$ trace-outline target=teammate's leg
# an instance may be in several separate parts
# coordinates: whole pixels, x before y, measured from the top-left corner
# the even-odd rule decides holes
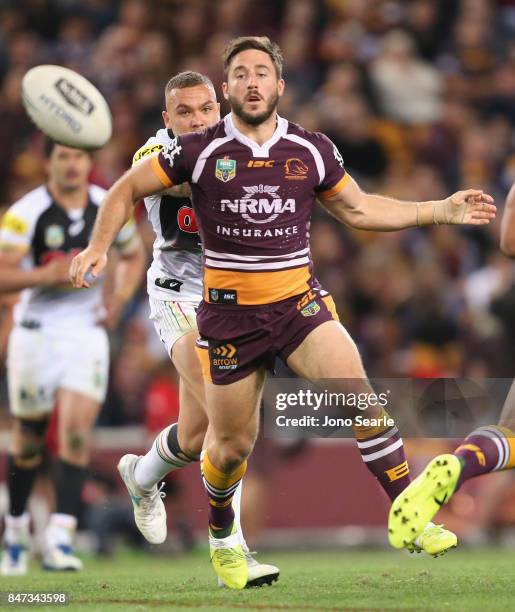
[[[149,452],[138,460],[134,469],[134,476],[135,482],[142,490],[150,490],[169,473],[199,460],[208,423],[204,407],[205,400],[201,368],[195,350],[195,343],[198,333],[194,331],[182,336],[174,343],[171,353],[171,359],[178,372],[180,379],[180,410],[178,422],[171,425],[158,434]]]
[[[44,439],[49,417],[55,403],[55,379],[58,374],[53,360],[49,359],[51,347],[40,330],[15,326],[10,335],[8,344],[7,373],[10,411],[15,418],[10,453],[7,466],[7,484],[10,496],[10,513],[7,517],[1,568],[3,574],[24,574],[27,569],[27,557],[29,538],[29,517],[26,511],[27,502],[43,455]]]
[[[7,470],[6,479],[9,496],[9,511],[5,519],[4,547],[0,569],[1,575],[21,575],[27,572],[27,551],[29,536],[29,516],[26,510],[29,497],[40,465],[42,461],[45,441],[45,434],[48,424],[48,415],[36,419],[16,418],[13,425],[11,451],[7,459]]]
[[[334,379],[331,382],[332,391],[338,392],[373,393],[372,389],[367,379],[356,345],[341,324],[335,321],[329,321],[312,330],[301,344],[288,358],[288,365],[299,375],[310,380]],[[402,439],[396,427],[383,426],[371,428],[354,427],[359,451],[365,464],[371,473],[375,476],[390,499],[394,499],[410,482],[409,470],[403,447]],[[349,416],[353,417],[363,413],[365,417],[377,418],[385,414],[380,406],[369,406],[365,414],[357,409]]]
[[[77,519],[82,503],[81,498],[82,490],[86,475],[86,470],[90,460],[91,441],[93,428],[100,409],[99,401],[70,389],[60,388],[56,394],[59,408],[58,429],[58,455],[53,474],[56,497],[56,511],[51,515],[45,535],[45,550],[43,562],[44,569],[57,570],[62,569],[77,570],[82,569],[82,561],[73,555],[73,540],[77,524]]]
[[[506,399],[498,425],[483,426],[476,429],[469,434],[452,454],[443,454],[433,459],[407,489],[393,501],[389,519],[389,539],[393,547],[401,547],[418,535],[422,520],[432,520],[442,505],[447,503],[462,484],[471,478],[487,473],[515,468],[515,383],[513,383]]]
[[[467,480],[473,477],[490,472],[511,469],[515,467],[515,381],[508,392],[498,424],[478,428],[469,434],[453,453],[460,460],[461,470],[455,489],[456,490]]]
[[[316,382],[321,380],[331,387],[330,391],[338,393],[374,393],[368,381],[356,346],[342,325],[336,321],[326,321],[311,331],[302,342],[287,358],[287,365],[299,375]],[[359,451],[365,464],[371,473],[375,476],[390,499],[395,499],[410,483],[409,469],[401,436],[396,426],[383,425],[378,427],[354,427]],[[427,520],[417,536],[425,530],[424,539],[416,543],[414,549],[422,548],[430,554],[441,554],[457,543],[456,536],[448,531],[435,526]],[[349,408],[347,416],[354,417],[360,414],[375,419],[388,414],[379,405],[369,405],[365,414],[357,409]]]
[[[204,407],[204,390],[200,365],[194,349],[197,332],[189,332],[171,342],[171,358],[180,376],[180,409],[178,422],[170,425],[158,434],[148,452],[142,458],[132,454],[125,454],[119,461],[118,469],[132,499],[136,524],[147,541],[156,544],[164,542],[167,535],[167,521],[166,512],[158,485],[166,475],[199,460],[207,425],[207,419]]]

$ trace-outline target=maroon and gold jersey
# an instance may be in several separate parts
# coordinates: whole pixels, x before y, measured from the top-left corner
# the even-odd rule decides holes
[[[175,139],[152,159],[153,168],[165,187],[186,182],[191,184],[193,205],[197,217],[204,250],[204,300],[208,303],[238,305],[253,305],[268,304],[302,294],[312,288],[314,282],[309,244],[310,219],[316,196],[337,193],[348,180],[341,156],[331,141],[323,134],[310,132],[278,116],[276,129],[271,139],[260,146],[237,130],[230,114],[219,123],[203,132],[184,135]]]

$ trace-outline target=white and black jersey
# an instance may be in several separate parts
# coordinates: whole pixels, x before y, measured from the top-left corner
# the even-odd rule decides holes
[[[87,247],[99,207],[107,191],[95,185],[90,185],[88,189],[88,201],[85,207],[68,211],[55,202],[46,186],[41,186],[30,192],[12,205],[3,217],[0,224],[0,249],[20,250],[24,253],[22,268],[27,269],[45,264],[67,254],[75,254]],[[14,312],[15,323],[30,327],[50,326],[54,328],[95,325],[104,315],[102,295],[102,280],[98,279],[90,288],[77,290],[68,283],[58,286],[39,286],[24,290]],[[135,224],[132,220],[122,228],[115,242],[116,247],[123,252],[129,252],[135,247],[137,236]]]
[[[196,220],[190,199],[186,197],[179,197],[166,191],[144,199],[149,219],[156,236],[153,247],[153,260],[147,274],[147,286],[149,295],[157,299],[168,301],[200,301],[202,296],[202,250]],[[150,156],[157,155],[164,146],[170,144],[174,137],[171,130],[161,129],[134,154],[133,165]]]

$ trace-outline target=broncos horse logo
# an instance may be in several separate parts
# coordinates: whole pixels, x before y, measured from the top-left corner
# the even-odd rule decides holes
[[[289,158],[285,163],[285,178],[289,179],[302,180],[306,178],[309,170],[309,168],[301,159],[297,158]]]

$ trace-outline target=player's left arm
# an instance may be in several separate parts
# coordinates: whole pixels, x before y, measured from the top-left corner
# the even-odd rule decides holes
[[[501,228],[500,247],[502,252],[508,257],[515,258],[515,182],[511,188],[507,196],[501,223]]]
[[[380,231],[392,231],[412,227],[437,224],[462,224],[481,225],[488,224],[495,216],[495,208],[492,197],[481,190],[471,189],[457,192],[445,199],[425,202],[408,202],[364,192],[346,171],[341,153],[326,135],[318,133],[313,135],[313,143],[318,152],[318,163],[321,179],[316,191],[318,200],[330,213],[343,223],[357,229]]]
[[[335,193],[325,196],[323,192],[318,195],[318,199],[324,208],[343,223],[357,229],[379,231],[391,231],[426,225],[451,224],[485,225],[495,218],[496,209],[493,198],[481,190],[470,189],[457,192],[445,199],[425,202],[407,202],[379,195],[365,193],[348,174],[340,190]]]

